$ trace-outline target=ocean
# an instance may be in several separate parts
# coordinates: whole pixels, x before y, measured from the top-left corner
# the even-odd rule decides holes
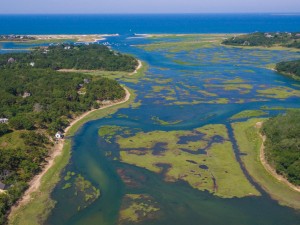
[[[260,31],[270,32],[273,31],[299,31],[300,19],[300,14],[168,14],[164,15],[160,14],[154,14],[142,15],[137,14],[135,15],[0,15],[0,34],[112,34],[119,33],[117,34],[152,33],[240,33]]]

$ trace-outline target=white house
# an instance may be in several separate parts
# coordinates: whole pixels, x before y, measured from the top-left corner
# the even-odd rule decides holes
[[[36,65],[34,64],[36,63],[32,62],[31,61],[30,66],[34,67]]]
[[[8,119],[6,118],[0,118],[0,123],[8,123]]]
[[[62,132],[58,131],[55,135],[55,138],[58,139],[63,139],[64,136]]]
[[[31,93],[29,92],[24,92],[23,96],[21,97],[26,98],[31,96]]]
[[[270,35],[272,34],[268,34],[264,36],[267,38],[273,38],[275,36]]]
[[[16,60],[13,58],[9,58],[7,62],[10,63],[14,63]]]

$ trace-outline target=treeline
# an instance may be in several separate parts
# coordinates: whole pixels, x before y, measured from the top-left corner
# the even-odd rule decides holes
[[[262,128],[262,133],[268,137],[265,144],[265,151],[267,160],[276,170],[280,174],[284,176],[292,183],[296,185],[300,185],[300,135],[299,137],[300,129],[300,111],[290,111],[283,115],[272,118],[265,122]]]
[[[125,92],[118,82],[107,78],[95,77],[78,73],[69,73],[56,71],[58,64],[63,68],[74,68],[73,65],[78,65],[77,69],[95,69],[118,70],[126,71],[134,68],[136,60],[131,57],[114,52],[102,46],[71,46],[69,51],[63,45],[51,47],[46,55],[41,48],[29,53],[21,53],[0,55],[1,60],[0,71],[0,118],[8,119],[8,123],[0,123],[0,182],[8,187],[5,193],[0,193],[0,224],[5,223],[7,210],[17,201],[28,186],[27,182],[40,171],[41,166],[48,154],[48,149],[54,144],[51,140],[56,132],[64,129],[75,116],[91,109],[101,107],[101,102],[105,100],[118,100],[125,97]],[[34,66],[27,63],[35,62]],[[82,62],[79,60],[87,60]]]
[[[286,32],[282,33],[276,32],[278,33],[268,33],[257,32],[249,34],[241,35],[229,38],[223,41],[222,43],[226,45],[241,46],[258,46],[271,47],[275,45],[286,47],[300,48],[300,32],[298,33],[290,33]]]
[[[70,119],[74,116],[90,109],[99,107],[98,101],[119,99],[125,97],[125,91],[116,81],[105,78],[101,78],[94,80],[89,76],[76,73],[63,73],[47,69],[4,69],[0,71],[0,118],[9,118],[9,124],[12,129],[16,130],[25,129],[29,130],[36,129],[46,129],[51,133],[64,129]],[[91,81],[86,83],[83,81]]]
[[[291,61],[281,62],[276,64],[276,70],[279,72],[288,74],[295,75],[300,78],[300,60],[294,60],[296,61]]]
[[[78,45],[60,44],[56,46],[39,47],[30,53],[21,53],[0,55],[0,68],[26,68],[30,67],[47,69],[48,68],[57,70],[61,69],[94,70],[119,71],[125,71],[129,72],[134,71],[138,63],[134,57],[116,52],[111,50],[106,46],[97,44],[83,45]]]

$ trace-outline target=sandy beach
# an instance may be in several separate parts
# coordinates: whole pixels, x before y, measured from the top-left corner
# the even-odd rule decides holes
[[[50,168],[54,165],[56,157],[62,154],[62,152],[64,145],[64,140],[61,140],[57,143],[56,143],[51,152],[49,156],[46,164],[40,173],[33,178],[29,183],[29,187],[26,191],[22,197],[11,209],[10,215],[14,214],[14,212],[18,210],[18,208],[22,206],[27,204],[30,200],[31,198],[31,194],[37,191],[38,191],[39,188],[41,184],[41,180]],[[69,131],[72,126],[85,117],[95,111],[99,110],[103,110],[107,108],[127,102],[130,98],[130,92],[124,87],[126,94],[125,98],[123,100],[112,102],[98,109],[94,109],[87,112],[74,119],[66,129],[64,130],[65,134]]]
[[[138,61],[138,65],[135,70],[135,71],[128,75],[133,75],[137,73],[138,71],[142,66],[142,63],[139,59]]]
[[[79,42],[95,42],[106,39],[106,37],[113,36],[118,36],[118,34],[92,34],[90,35],[28,35],[37,39],[38,40],[49,40],[54,39],[52,40],[63,39],[61,40],[70,39],[70,40],[74,39]]]

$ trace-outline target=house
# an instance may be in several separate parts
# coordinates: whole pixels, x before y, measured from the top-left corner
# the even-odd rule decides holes
[[[36,63],[32,62],[31,61],[30,66],[34,67],[36,65],[34,64]]]
[[[84,79],[84,83],[87,84],[91,83],[90,82],[90,80],[88,79]]]
[[[58,139],[63,139],[64,136],[62,132],[58,131],[55,135],[55,138]]]
[[[13,58],[9,58],[7,62],[10,63],[14,63],[16,60]]]
[[[299,33],[294,36],[299,37],[300,37],[300,34]]]
[[[249,41],[245,41],[243,44],[243,46],[249,46],[250,44],[250,42]]]
[[[0,183],[0,191],[3,191],[7,189],[7,185],[6,185],[1,182]]]
[[[65,46],[64,49],[66,50],[70,50],[71,48],[71,46]]]
[[[9,120],[6,118],[0,118],[0,123],[8,123]]]
[[[275,36],[273,36],[269,34],[265,35],[266,38],[273,38]]]
[[[29,92],[24,92],[23,96],[21,97],[26,98],[31,96],[31,93]]]

